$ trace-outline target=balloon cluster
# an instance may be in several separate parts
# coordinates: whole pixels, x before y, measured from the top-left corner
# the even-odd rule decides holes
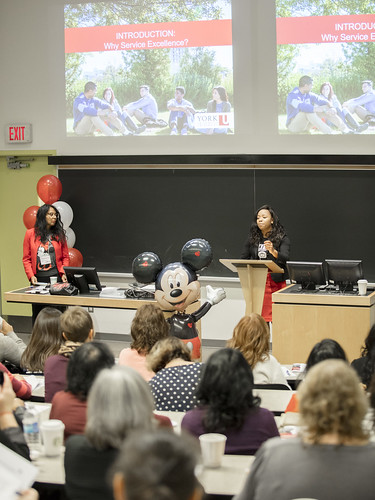
[[[62,185],[59,179],[53,175],[45,175],[38,180],[37,187],[37,192],[40,199],[46,204],[51,204],[59,211],[64,230],[65,230],[69,252],[70,266],[81,267],[83,263],[83,257],[80,251],[74,248],[76,237],[74,231],[70,226],[73,220],[73,211],[69,204],[63,201],[59,201],[62,191]],[[36,221],[36,217],[39,207],[34,205],[27,208],[23,215],[23,222],[27,229],[30,229],[34,227]]]

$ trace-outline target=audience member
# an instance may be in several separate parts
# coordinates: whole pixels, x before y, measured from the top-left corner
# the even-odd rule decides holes
[[[356,359],[352,361],[351,365],[355,370],[360,378],[364,386],[368,389],[372,378],[375,371],[375,325],[373,325],[370,330],[365,340],[365,344],[361,350],[361,357]]]
[[[139,374],[130,368],[117,366],[110,369],[104,369],[98,375],[89,393],[87,409],[87,423],[84,435],[74,435],[67,439],[65,456],[66,490],[68,498],[73,500],[100,500],[113,499],[112,491],[106,480],[107,471],[111,466],[130,431],[137,430],[144,432],[152,430],[155,424],[153,416],[154,403],[149,387]]]
[[[364,122],[368,122],[371,126],[375,126],[375,91],[373,88],[373,82],[370,80],[363,80],[362,83],[362,88],[363,94],[356,98],[351,99],[343,103],[343,107],[347,109],[352,113],[356,113]]]
[[[181,86],[177,86],[175,90],[175,97],[167,102],[167,107],[170,112],[169,123],[171,131],[170,135],[178,135],[179,132],[182,135],[187,135],[188,129],[193,127],[188,126],[191,122],[196,111],[195,110],[191,102],[184,99],[185,92],[185,88]]]
[[[12,384],[10,379],[6,373],[3,374],[3,385],[0,385],[0,443],[6,446],[15,452],[27,459],[30,460],[29,451],[27,444],[24,437],[22,429],[18,424],[13,412],[14,407],[16,403],[15,394],[12,388]]]
[[[40,312],[37,317],[32,330],[30,340],[21,358],[21,365],[24,370],[32,372],[44,372],[45,361],[49,357],[57,354],[63,342],[60,319],[62,312],[52,307],[45,307]]]
[[[274,356],[269,353],[270,348],[269,343],[270,332],[267,324],[263,317],[256,313],[252,313],[242,318],[234,329],[232,338],[227,343],[227,347],[237,349],[242,353],[252,370],[255,384],[279,384],[288,385],[279,363]]]
[[[61,420],[65,424],[64,435],[65,439],[74,434],[83,434],[86,423],[87,397],[95,378],[100,371],[105,368],[111,368],[115,362],[113,354],[106,345],[98,342],[90,342],[79,346],[72,354],[69,360],[67,368],[67,387],[66,391],[59,391],[53,396],[50,418]]]
[[[182,412],[192,409],[196,404],[195,392],[200,376],[202,367],[202,363],[195,363],[191,361],[191,354],[189,348],[179,339],[175,337],[168,337],[157,342],[151,350],[147,358],[148,367],[157,374],[149,382],[157,410]]]
[[[303,375],[304,376],[308,373],[311,368],[322,361],[329,359],[338,359],[347,362],[347,358],[345,353],[343,349],[338,342],[332,339],[324,339],[316,344],[315,344],[308,357]],[[286,412],[298,412],[298,397],[294,393],[286,409]]]
[[[288,130],[293,133],[299,133],[309,131],[311,127],[315,127],[325,134],[332,134],[332,129],[323,120],[328,120],[334,124],[342,133],[349,133],[350,131],[343,121],[337,115],[336,109],[327,99],[319,96],[311,91],[313,86],[313,79],[309,76],[305,75],[300,78],[298,87],[296,87],[288,94],[286,102],[287,112],[287,120],[286,125]]]
[[[12,326],[10,325],[0,316],[0,362],[8,361],[19,368],[22,354],[26,348],[25,344],[15,333]]]
[[[196,436],[206,433],[220,433],[227,436],[225,453],[234,454],[253,455],[265,440],[279,435],[273,414],[269,410],[260,407],[260,399],[253,395],[253,377],[251,368],[239,350],[226,348],[218,351],[210,356],[202,371],[201,379],[197,388],[196,395],[199,405],[186,413],[182,420],[181,427],[186,429]]]
[[[199,448],[186,436],[179,436],[170,432],[161,431],[149,433],[136,433],[128,438],[111,470],[113,478],[113,490],[115,500],[195,500],[201,500],[203,496],[203,490],[196,477],[195,470],[199,457]]]
[[[0,371],[8,375],[9,379],[10,379],[13,390],[15,393],[16,397],[25,400],[29,399],[31,397],[32,389],[31,385],[19,374],[13,374],[0,362]]]
[[[155,98],[151,95],[149,85],[141,85],[139,89],[140,94],[141,98],[124,106],[123,111],[127,112],[131,116],[135,116],[141,124],[145,124],[149,120],[153,121],[157,120],[158,110],[158,106]]]
[[[92,134],[97,128],[106,136],[113,136],[115,132],[103,121],[105,120],[126,136],[128,132],[125,126],[114,111],[113,107],[106,101],[95,97],[97,91],[97,87],[95,83],[90,81],[85,84],[84,91],[75,98],[73,105],[73,115],[74,119],[73,126],[74,132],[78,135],[85,135]]]
[[[284,440],[278,439],[271,439],[262,446],[257,454],[242,492],[237,496],[236,500],[260,499],[265,500],[289,500],[303,497],[324,500],[335,498],[342,500],[351,500],[358,498],[369,500],[373,498],[375,483],[373,471],[375,462],[375,443],[369,443],[368,436],[362,429],[362,422],[368,407],[366,396],[353,369],[341,360],[324,360],[309,371],[303,384],[299,386],[300,412],[303,426],[301,437]]]
[[[56,392],[66,389],[66,372],[69,359],[74,350],[82,344],[92,340],[94,336],[93,323],[90,315],[85,309],[75,306],[66,310],[61,316],[61,320],[62,335],[65,341],[60,348],[57,355],[50,356],[45,363],[44,376],[45,374],[45,402],[51,402],[53,397]]]
[[[160,307],[150,303],[151,304],[145,304],[138,309],[131,324],[131,335],[133,340],[130,347],[123,349],[120,353],[118,363],[121,365],[129,366],[136,370],[148,382],[155,374],[153,371],[149,370],[146,364],[146,356],[157,341],[161,339],[169,336],[169,326]]]

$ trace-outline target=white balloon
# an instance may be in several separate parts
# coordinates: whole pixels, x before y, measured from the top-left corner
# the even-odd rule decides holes
[[[76,240],[76,237],[74,231],[69,227],[65,230],[66,232],[66,234],[67,244],[69,248],[73,248]]]
[[[73,220],[73,213],[72,209],[68,203],[61,201],[57,201],[52,205],[56,207],[60,214],[62,223],[65,230],[70,226]]]

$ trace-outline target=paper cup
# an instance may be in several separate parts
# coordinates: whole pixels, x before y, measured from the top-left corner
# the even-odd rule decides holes
[[[40,426],[41,428],[42,439],[44,446],[44,451],[46,456],[56,456],[60,454],[62,450],[63,441],[64,435],[64,430],[65,426],[63,422],[55,419],[51,419],[42,422]]]
[[[363,279],[359,280],[358,281],[358,291],[359,295],[366,295],[367,291],[367,284],[368,284],[367,280]]]
[[[227,440],[226,436],[221,434],[215,433],[206,433],[208,434],[203,434],[199,437],[202,454],[203,464],[206,467],[212,468],[216,468],[221,466],[222,459],[225,449],[226,440]]]
[[[52,285],[57,283],[57,277],[50,277],[50,284]]]

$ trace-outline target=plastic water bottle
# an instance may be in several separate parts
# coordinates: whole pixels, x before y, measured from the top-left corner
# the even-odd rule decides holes
[[[34,405],[28,404],[27,408],[22,421],[25,439],[28,445],[30,452],[30,457],[33,459],[37,458],[40,454],[41,450],[41,446],[39,426],[39,420],[38,415],[35,409]]]

